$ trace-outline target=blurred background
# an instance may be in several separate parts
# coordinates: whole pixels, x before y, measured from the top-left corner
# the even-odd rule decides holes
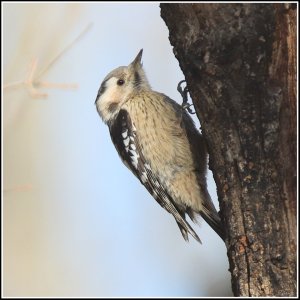
[[[94,103],[101,81],[112,69],[131,62],[140,49],[144,49],[143,64],[153,89],[164,93],[181,103],[181,98],[176,89],[177,83],[184,78],[169,42],[167,28],[160,16],[159,3],[2,3],[2,28],[3,88],[2,92],[3,152],[3,237],[2,292],[5,297],[166,297],[232,296],[225,245],[203,220],[199,226],[193,225],[204,244],[199,244],[191,238],[189,244],[184,241],[173,217],[161,208],[138,181],[122,163],[110,139],[108,129],[97,114]],[[217,199],[214,181],[208,173],[209,189],[213,200]]]

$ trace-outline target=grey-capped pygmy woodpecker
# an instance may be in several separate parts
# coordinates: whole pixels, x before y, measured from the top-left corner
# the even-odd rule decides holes
[[[220,218],[214,206],[207,189],[206,177],[207,165],[207,151],[203,137],[196,128],[189,114],[177,103],[165,95],[151,89],[141,62],[142,49],[133,61],[127,66],[119,67],[110,72],[104,79],[99,89],[95,102],[99,115],[108,126],[111,138],[119,155],[124,163],[140,181],[159,204],[174,217],[185,240],[188,240],[188,234],[192,235],[197,241],[201,242],[197,234],[186,220],[186,213],[194,222],[199,214],[223,240],[224,236]]]

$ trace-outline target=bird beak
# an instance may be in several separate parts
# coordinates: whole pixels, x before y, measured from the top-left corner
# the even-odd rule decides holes
[[[139,65],[140,66],[142,66],[141,60],[143,51],[143,49],[141,49],[136,57],[130,65],[134,67],[134,68]]]

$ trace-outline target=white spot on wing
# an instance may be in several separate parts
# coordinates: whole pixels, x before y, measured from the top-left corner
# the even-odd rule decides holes
[[[131,149],[129,149],[129,151],[132,156],[131,155],[132,159],[134,157],[138,157],[137,153],[133,150]]]
[[[148,180],[147,175],[145,171],[143,171],[141,175],[141,179],[143,183],[146,183]]]
[[[128,147],[129,143],[129,137],[127,137],[127,138],[123,140],[125,147]]]
[[[138,160],[139,156],[136,151],[129,149],[129,153],[131,154],[130,156],[132,163],[137,170],[138,163]]]
[[[136,157],[132,157],[132,162],[133,166],[137,169],[138,165],[138,161]]]
[[[135,151],[136,150],[136,146],[132,143],[130,145],[130,149],[134,150]]]
[[[156,180],[154,183],[156,187],[160,187],[160,183]]]
[[[122,137],[125,139],[126,138],[128,134],[128,130],[126,130],[126,131],[122,133]]]

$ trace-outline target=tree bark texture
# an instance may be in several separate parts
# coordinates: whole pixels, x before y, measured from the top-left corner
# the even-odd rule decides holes
[[[296,4],[215,4],[211,3],[177,4],[164,4],[160,5],[161,15],[169,29],[169,38],[186,79],[189,91],[206,140],[210,157],[209,165],[215,178],[220,205],[220,212],[226,233],[226,242],[234,295],[239,296],[296,296],[296,183],[296,125]]]

